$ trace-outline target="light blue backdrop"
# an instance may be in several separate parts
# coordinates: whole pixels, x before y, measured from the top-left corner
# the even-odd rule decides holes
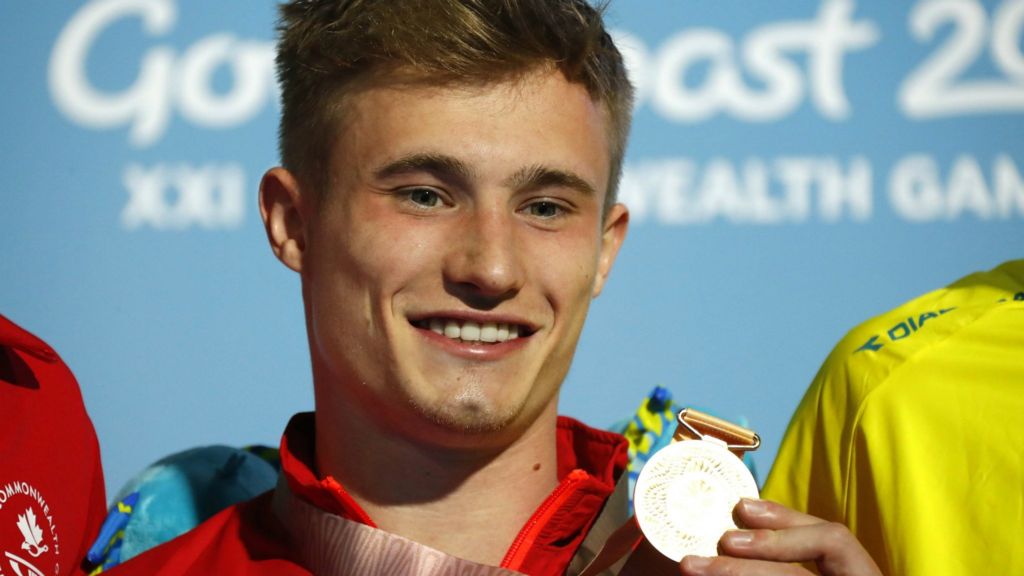
[[[763,470],[770,465],[790,413],[832,344],[857,322],[967,273],[1022,255],[1024,244],[1024,0],[889,1],[619,0],[609,17],[629,57],[641,93],[622,195],[633,211],[633,226],[609,287],[594,307],[561,403],[564,412],[602,426],[630,413],[654,384],[667,385],[681,401],[749,420],[766,440],[756,459]],[[266,248],[254,200],[260,174],[274,163],[277,108],[272,66],[274,4],[265,0],[111,0],[36,2],[0,3],[2,69],[0,157],[4,171],[0,234],[0,311],[49,340],[75,370],[100,437],[110,492],[145,464],[166,453],[199,444],[275,443],[288,415],[311,407],[310,379],[297,278],[277,263]]]

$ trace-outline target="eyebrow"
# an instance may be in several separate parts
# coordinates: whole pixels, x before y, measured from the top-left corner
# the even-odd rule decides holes
[[[457,158],[446,155],[427,152],[408,155],[388,163],[374,172],[374,176],[378,179],[384,179],[395,176],[425,172],[445,181],[454,181],[460,184],[465,184],[472,180],[474,175],[470,167]]]
[[[559,169],[541,165],[534,165],[518,171],[505,181],[505,185],[516,190],[535,190],[550,187],[560,187],[572,189],[589,196],[595,196],[596,192],[593,186],[583,178],[569,171]]]
[[[466,185],[474,179],[475,173],[467,164],[457,158],[448,155],[427,152],[407,155],[390,162],[375,171],[374,176],[378,179],[384,179],[395,176],[425,172],[445,181],[453,181],[461,185]],[[583,178],[572,172],[538,164],[519,169],[504,181],[504,185],[514,190],[534,190],[549,187],[562,187],[572,189],[589,196],[595,196],[596,192],[593,186]]]

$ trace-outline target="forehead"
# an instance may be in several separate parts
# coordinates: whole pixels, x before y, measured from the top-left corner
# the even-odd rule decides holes
[[[582,85],[568,82],[557,70],[527,74],[517,79],[480,85],[429,86],[421,83],[374,83],[348,93],[344,98],[330,162],[332,171],[366,170],[404,156],[432,153],[458,157],[468,164],[480,167],[483,175],[497,176],[504,171],[519,170],[526,164],[546,164],[578,174],[599,191],[606,192],[608,183],[610,123],[606,106],[593,100]]]

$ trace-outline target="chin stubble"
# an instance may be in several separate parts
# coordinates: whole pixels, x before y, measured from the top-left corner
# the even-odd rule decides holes
[[[436,425],[468,434],[479,434],[496,432],[504,429],[514,420],[521,410],[520,406],[511,407],[505,410],[495,410],[487,398],[483,390],[476,386],[468,386],[458,391],[455,395],[438,405],[429,406],[417,405],[416,409],[424,416]]]

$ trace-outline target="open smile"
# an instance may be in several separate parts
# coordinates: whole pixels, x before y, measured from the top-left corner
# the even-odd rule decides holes
[[[450,339],[475,344],[498,344],[529,336],[534,332],[531,328],[522,324],[503,322],[465,320],[452,318],[431,317],[409,321],[418,328],[430,331]]]

